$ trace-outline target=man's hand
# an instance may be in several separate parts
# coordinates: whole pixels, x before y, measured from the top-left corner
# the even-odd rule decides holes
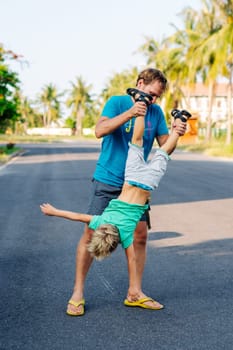
[[[42,203],[44,204],[40,205],[41,210],[45,215],[49,215],[52,216],[56,214],[56,208],[51,205],[48,203]]]
[[[131,108],[129,111],[132,115],[132,117],[143,117],[145,116],[147,111],[147,107],[145,103],[143,102],[136,102]]]

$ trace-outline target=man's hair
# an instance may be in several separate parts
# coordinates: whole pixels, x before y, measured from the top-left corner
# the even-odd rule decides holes
[[[146,85],[147,85],[153,82],[154,81],[158,81],[162,84],[164,91],[167,89],[168,83],[167,79],[163,73],[160,70],[152,68],[148,68],[139,73],[136,84],[137,85],[139,81],[140,80],[142,79]]]
[[[119,231],[117,227],[113,225],[109,224],[103,224],[98,227],[94,232],[90,241],[87,245],[87,248],[91,255],[97,259],[97,260],[101,260],[110,255],[116,248],[119,242]]]

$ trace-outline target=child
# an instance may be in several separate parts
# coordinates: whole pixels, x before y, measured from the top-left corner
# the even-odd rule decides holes
[[[60,210],[47,203],[40,206],[42,212],[45,214],[83,222],[89,224],[89,227],[94,230],[91,240],[88,245],[89,252],[97,259],[102,259],[115,250],[120,241],[125,250],[128,264],[129,284],[127,299],[123,303],[128,306],[138,306],[148,308],[145,302],[145,298],[138,301],[138,292],[135,257],[133,244],[133,234],[137,224],[145,210],[148,208],[147,202],[151,191],[157,187],[166,170],[169,158],[168,154],[172,152],[178,140],[179,135],[174,128],[163,146],[157,150],[149,163],[144,160],[143,142],[144,126],[144,117],[137,117],[135,121],[133,136],[129,148],[125,171],[125,181],[121,193],[117,199],[111,200],[109,204],[102,214],[97,216]],[[176,110],[175,118],[180,118],[182,124],[191,116],[188,112]],[[158,304],[161,306],[153,309],[162,309],[164,305]]]

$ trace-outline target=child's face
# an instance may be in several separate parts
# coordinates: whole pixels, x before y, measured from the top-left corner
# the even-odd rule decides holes
[[[164,91],[163,85],[158,81],[154,81],[151,83],[146,85],[143,81],[142,79],[140,80],[139,81],[137,87],[138,89],[143,91],[148,94],[150,94],[153,98],[152,102],[150,103],[156,103],[157,99],[159,99],[163,93]]]

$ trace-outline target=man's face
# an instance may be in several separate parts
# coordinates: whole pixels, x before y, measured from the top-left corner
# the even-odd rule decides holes
[[[151,95],[153,98],[152,102],[150,103],[156,103],[156,100],[161,97],[162,93],[163,95],[164,89],[162,83],[156,80],[151,83],[146,85],[143,80],[144,79],[141,79],[138,81],[137,88],[140,90],[146,93]]]

